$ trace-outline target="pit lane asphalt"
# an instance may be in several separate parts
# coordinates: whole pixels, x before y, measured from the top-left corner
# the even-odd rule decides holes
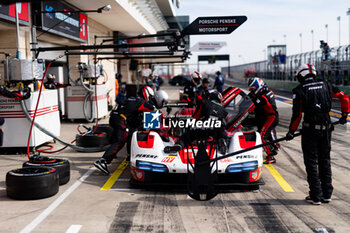
[[[333,134],[332,149],[332,160],[334,192],[331,203],[314,206],[304,201],[308,189],[300,144],[300,137],[288,142],[281,142],[282,149],[277,157],[277,163],[273,166],[288,184],[293,188],[294,192],[285,192],[268,170],[265,167],[263,177],[266,184],[262,186],[260,191],[248,192],[243,190],[220,194],[212,200],[203,202],[193,200],[187,196],[185,190],[172,191],[167,189],[148,190],[131,188],[128,182],[130,176],[128,167],[124,170],[110,189],[102,191],[101,189],[110,177],[103,175],[92,166],[93,162],[102,156],[103,152],[93,153],[79,153],[69,148],[53,156],[68,158],[71,164],[71,179],[69,183],[60,187],[59,193],[52,197],[46,199],[31,201],[18,201],[7,198],[5,187],[5,175],[8,170],[20,167],[23,162],[27,160],[23,155],[0,155],[0,232],[126,232],[262,232],[348,232],[350,228],[350,182],[349,175],[350,159],[347,154],[350,147],[349,136],[349,125],[345,126],[337,126]],[[278,101],[278,106],[281,120],[277,130],[278,138],[286,135],[291,113],[291,105]],[[77,123],[62,122],[61,138],[70,141],[75,137]],[[110,171],[114,172],[126,157],[126,152],[124,148],[109,167]],[[178,87],[170,87],[166,86],[162,88],[167,91],[172,99],[178,99]],[[103,119],[101,123],[106,123],[109,119]],[[56,142],[55,148],[62,148]]]

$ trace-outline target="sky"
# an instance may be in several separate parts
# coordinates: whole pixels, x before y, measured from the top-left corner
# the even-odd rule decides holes
[[[230,54],[231,65],[241,64],[258,61],[265,60],[265,51],[268,45],[279,44],[287,44],[287,55],[296,54],[302,52],[312,51],[312,44],[314,44],[314,50],[319,49],[320,44],[320,40],[327,41],[327,31],[325,25],[328,24],[328,43],[331,47],[335,47],[339,45],[339,22],[336,17],[340,16],[340,41],[341,45],[349,45],[349,17],[346,13],[350,7],[350,0],[236,0],[181,0],[180,4],[180,8],[175,11],[177,15],[190,15],[190,22],[201,16],[234,16],[245,15],[249,19],[237,29],[229,35],[203,35],[191,36],[191,47],[198,42],[217,41],[227,41],[227,46],[212,54],[193,52],[191,58],[186,62],[193,64],[197,63],[197,55]],[[227,66],[227,61],[220,61],[213,65],[205,65],[205,62],[201,62],[201,72],[206,71],[211,72],[218,69],[221,66]],[[311,30],[313,30],[314,40],[312,40],[312,35]],[[195,64],[191,68],[196,69]]]

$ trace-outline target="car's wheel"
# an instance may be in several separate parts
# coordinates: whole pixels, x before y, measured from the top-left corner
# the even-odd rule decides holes
[[[68,160],[64,159],[53,158],[41,156],[40,157],[36,159],[32,159],[24,163],[23,162],[23,167],[31,167],[35,166],[44,167],[51,167],[57,170],[57,171],[59,175],[59,185],[63,185],[69,182],[70,178],[70,164]]]
[[[89,134],[83,135],[77,134],[76,137],[76,144],[77,146],[86,147],[102,147],[109,144],[109,141],[106,133],[103,133],[99,134]]]
[[[26,168],[15,169],[8,172],[6,176],[6,186],[7,196],[14,199],[25,200],[31,200],[44,198],[49,197],[54,195],[58,192],[59,188],[59,177],[57,172],[54,168],[48,167],[24,167]]]

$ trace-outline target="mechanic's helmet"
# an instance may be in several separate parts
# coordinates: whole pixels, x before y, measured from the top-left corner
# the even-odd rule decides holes
[[[298,80],[300,83],[305,82],[306,79],[311,78],[315,78],[316,76],[316,70],[314,66],[309,64],[303,64],[298,68],[296,72],[296,76]]]
[[[257,77],[253,77],[255,78],[251,78],[248,82],[248,91],[253,92],[255,93],[253,94],[258,94],[262,89],[264,87],[264,83],[263,80]]]
[[[192,77],[191,75],[192,82],[196,84],[197,85],[199,85],[201,81],[202,77],[199,72],[195,72],[197,71],[193,72]]]
[[[217,102],[221,103],[222,97],[221,93],[216,90],[210,90],[209,93],[209,100],[219,101]]]
[[[168,103],[168,99],[169,99],[168,95],[165,91],[161,90],[159,90],[155,92],[155,96],[153,97],[155,97],[156,107],[158,109],[162,108]]]
[[[142,98],[147,101],[151,101],[152,100],[154,96],[154,92],[152,88],[148,86],[144,86],[146,87],[142,87],[139,91],[138,95]]]

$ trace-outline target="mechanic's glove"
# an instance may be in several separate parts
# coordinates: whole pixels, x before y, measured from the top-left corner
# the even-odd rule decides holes
[[[286,140],[289,141],[293,139],[294,137],[294,132],[292,131],[288,131],[288,133],[286,135]]]
[[[339,119],[339,123],[342,124],[346,124],[347,122],[347,117],[348,113],[342,113],[342,117]]]
[[[29,88],[24,88],[23,91],[23,95],[22,100],[24,100],[30,98],[31,94],[31,89]]]

